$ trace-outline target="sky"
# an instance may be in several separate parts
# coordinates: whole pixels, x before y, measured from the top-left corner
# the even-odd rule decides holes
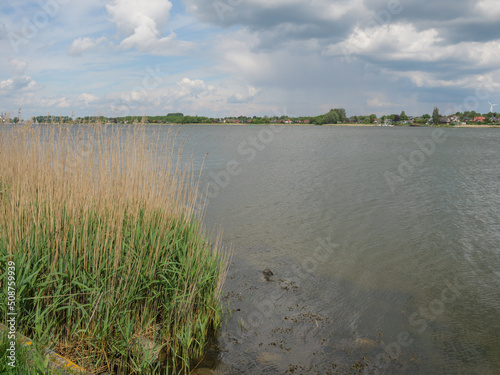
[[[388,114],[404,112],[414,116],[431,113],[435,105],[444,114],[474,110],[483,113],[489,112],[490,103],[500,103],[500,0],[136,0],[2,0],[0,7],[0,111],[16,114],[20,107],[24,119],[36,115],[94,116],[163,115],[173,112],[211,117],[280,115],[297,116],[313,116],[325,113],[332,108],[345,108],[348,115]]]

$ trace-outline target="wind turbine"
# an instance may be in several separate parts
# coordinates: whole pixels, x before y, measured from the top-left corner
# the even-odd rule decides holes
[[[490,108],[490,113],[493,113],[493,107],[499,105],[497,104],[493,104],[489,102],[487,103],[489,103],[491,107]]]

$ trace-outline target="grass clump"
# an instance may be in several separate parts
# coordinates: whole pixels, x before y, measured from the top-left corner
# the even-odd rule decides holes
[[[7,261],[14,261],[16,269],[17,330],[95,373],[104,372],[127,374],[140,373],[187,373],[192,359],[202,356],[208,332],[217,328],[221,320],[220,289],[225,276],[225,257],[220,250],[220,236],[209,235],[203,230],[201,214],[195,208],[198,185],[195,177],[181,157],[182,147],[176,146],[175,135],[170,132],[165,142],[160,145],[158,134],[147,133],[142,125],[124,128],[73,126],[26,126],[0,129],[0,287],[5,293]],[[5,320],[8,306],[1,304],[0,313]],[[144,341],[151,342],[153,346],[139,344]]]

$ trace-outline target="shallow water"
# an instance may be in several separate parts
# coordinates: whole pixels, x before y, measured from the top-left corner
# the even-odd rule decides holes
[[[224,289],[225,302],[231,311],[220,333],[216,361],[213,356],[204,364],[225,374],[326,374],[330,373],[443,374],[496,374],[500,365],[500,249],[500,157],[498,151],[500,132],[495,129],[297,127],[270,130],[268,126],[186,126],[181,128],[181,137],[189,136],[185,151],[193,152],[196,163],[208,152],[203,174],[203,183],[219,183],[218,191],[210,187],[205,223],[210,227],[222,225],[225,244],[232,244],[234,254]],[[260,273],[269,267],[275,275],[268,283]],[[228,161],[233,174],[224,174]]]

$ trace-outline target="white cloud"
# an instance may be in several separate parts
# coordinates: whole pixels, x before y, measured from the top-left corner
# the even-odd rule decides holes
[[[67,97],[58,97],[60,98],[40,99],[38,104],[42,107],[49,108],[53,107],[58,108],[67,108],[71,107],[71,103]]]
[[[323,50],[323,54],[327,55],[353,58],[357,56],[371,60],[369,61],[388,62],[409,61],[413,63],[418,62],[438,63],[442,61],[453,61],[458,64],[467,64],[471,67],[476,66],[494,67],[500,64],[500,40],[485,42],[463,42],[455,44],[446,44],[437,30],[433,28],[429,29],[417,30],[414,25],[407,23],[396,23],[388,25],[365,29],[356,27],[348,38],[343,42],[331,45]],[[420,87],[425,79],[421,77],[415,72],[413,80]],[[425,70],[420,73],[424,74]]]
[[[130,0],[114,0],[113,4],[105,6],[112,17],[112,21],[115,22],[119,29],[127,35],[133,35],[137,29],[142,27],[151,29],[152,33],[159,37],[160,34],[159,27],[164,26],[168,20],[172,3],[168,0],[150,0],[146,1]]]
[[[363,0],[354,0],[346,2],[333,4],[329,1],[321,1],[323,7],[316,8],[318,12],[318,16],[332,21],[336,21],[340,20],[349,13],[354,12],[360,16],[366,12],[366,9],[363,4]]]
[[[71,104],[65,96],[64,98],[60,99],[59,103],[57,104],[57,108],[68,108],[72,105]]]
[[[0,82],[0,89],[3,90],[10,90],[14,88],[14,83],[13,79],[9,79],[1,81]]]
[[[100,99],[96,96],[92,94],[91,94],[84,93],[80,95],[79,99],[86,103],[84,104],[87,106],[91,103],[96,101]]]
[[[177,83],[179,89],[177,92],[177,97],[188,97],[197,98],[202,95],[206,94],[211,91],[213,91],[213,86],[206,86],[203,80],[198,79],[192,80],[188,78],[184,78]]]
[[[476,9],[480,12],[483,17],[487,17],[489,19],[498,19],[499,16],[500,18],[500,2],[497,0],[480,0],[476,5]]]
[[[215,59],[219,61],[218,69],[225,73],[228,73],[236,77],[264,77],[272,73],[273,63],[270,57],[273,52],[257,52],[253,51],[253,47],[258,43],[257,37],[253,34],[245,30],[241,30],[228,35],[222,35],[213,40],[213,55]]]
[[[18,59],[13,58],[9,61],[10,65],[10,69],[12,73],[12,77],[5,80],[0,81],[0,95],[10,95],[14,96],[19,92],[24,92],[32,90],[36,87],[37,83],[30,76],[26,74],[26,72],[28,65],[25,61]]]
[[[367,99],[367,106],[370,107],[380,108],[387,107],[395,106],[395,104],[388,101],[385,101],[385,99],[379,97],[375,97],[377,98]]]
[[[437,45],[442,41],[437,30],[433,29],[421,30],[416,30],[412,24],[406,23],[394,23],[396,24],[382,25],[377,27],[365,28],[357,26],[346,40],[342,42],[328,46],[322,53],[326,55],[348,56],[357,55],[367,55],[389,59],[410,59],[424,61],[434,61],[448,54],[447,48]]]
[[[250,101],[259,93],[260,89],[258,89],[252,86],[248,86],[246,92],[242,93],[237,93],[228,98],[228,103],[247,103]]]
[[[11,70],[13,75],[23,75],[25,72],[28,66],[28,64],[24,61],[14,58],[10,60]]]
[[[70,47],[68,52],[70,56],[80,56],[82,53],[95,48],[102,43],[106,41],[106,37],[103,37],[96,39],[88,37],[81,37],[75,40],[74,40]]]
[[[442,88],[457,89],[464,88],[474,90],[479,87],[490,87],[492,92],[497,90],[500,88],[500,84],[495,82],[491,74],[476,74],[463,76],[452,79],[444,79],[440,78],[440,73],[438,72],[430,73],[432,72],[414,71],[407,71],[403,72],[395,72],[394,75],[401,78],[409,78],[418,88]]]
[[[460,46],[466,53],[470,62],[473,62],[483,66],[492,66],[496,68],[500,65],[500,40],[483,43],[474,42],[466,43],[461,43]]]
[[[168,0],[150,0],[146,1],[132,0],[116,0],[111,4],[106,5],[106,9],[111,16],[112,21],[116,24],[119,30],[125,35],[125,39],[121,40],[120,46],[125,49],[130,49],[134,48],[139,51],[159,55],[178,55],[183,54],[193,48],[193,43],[185,41],[177,41],[176,35],[172,30],[168,36],[163,36],[163,28],[167,25],[172,7],[172,3]]]

